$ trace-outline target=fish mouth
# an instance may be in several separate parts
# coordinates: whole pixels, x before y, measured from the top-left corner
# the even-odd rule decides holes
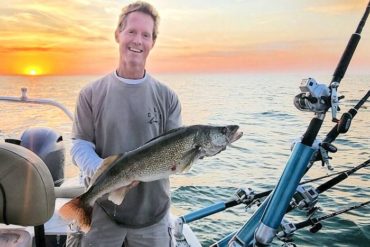
[[[229,144],[230,144],[238,140],[243,136],[243,132],[239,131],[238,132],[239,126],[235,125],[236,126],[231,126],[231,132],[229,136]]]
[[[239,131],[236,131],[234,135],[233,134],[231,141],[230,139],[230,143],[232,143],[236,141],[242,137],[243,136],[243,132]]]

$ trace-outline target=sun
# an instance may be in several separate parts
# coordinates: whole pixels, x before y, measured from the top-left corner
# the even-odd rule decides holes
[[[25,68],[23,73],[26,75],[34,76],[42,74],[42,69],[40,67],[36,66],[30,66]]]
[[[37,73],[38,72],[34,69],[31,69],[29,72],[30,75],[36,75]]]

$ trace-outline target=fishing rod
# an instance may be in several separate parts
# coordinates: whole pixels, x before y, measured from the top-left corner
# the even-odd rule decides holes
[[[183,231],[183,226],[185,223],[189,223],[206,217],[225,210],[229,208],[233,207],[237,205],[244,204],[249,207],[260,199],[270,194],[272,190],[271,190],[256,194],[252,189],[248,188],[247,189],[239,188],[234,194],[231,199],[225,202],[218,202],[211,205],[207,207],[200,209],[184,215],[177,218],[174,225],[175,225],[174,230],[175,228],[174,234],[175,238],[180,240],[184,238]]]
[[[317,144],[316,146],[317,150],[313,156],[310,162],[308,167],[306,169],[306,173],[316,161],[322,161],[322,166],[326,166],[330,170],[334,170],[329,163],[330,158],[328,154],[337,152],[337,148],[331,143],[335,141],[337,137],[341,134],[347,133],[350,128],[352,121],[357,114],[359,110],[368,99],[370,96],[370,89],[359,101],[356,105],[347,111],[348,112],[343,113],[340,119],[332,128],[328,133],[323,141],[316,140]]]
[[[301,182],[299,184],[293,196],[294,199],[288,207],[286,213],[297,207],[301,209],[306,208],[309,212],[315,209],[314,206],[317,201],[318,195],[342,181],[350,175],[360,169],[369,166],[369,160],[353,168],[343,171]],[[306,170],[306,173],[314,162],[321,160],[323,165],[326,164],[329,168],[329,159],[328,152],[336,152],[336,148],[331,144],[340,134],[345,133],[350,129],[351,122],[356,115],[358,111],[368,99],[370,96],[370,91],[368,91],[366,95],[361,98],[355,106],[342,115],[341,119],[329,132],[323,142],[318,145],[318,149],[311,160],[309,165]],[[226,203],[220,202],[203,209],[193,212],[182,217],[178,223],[188,223],[208,216],[226,209],[243,203],[247,205],[251,205],[260,199],[270,194],[273,191],[271,190],[256,194],[249,192],[247,197],[249,200],[230,201]],[[315,189],[314,188],[302,185],[327,178],[331,177],[336,176],[335,178],[328,181]],[[231,234],[210,246],[212,247],[221,246],[226,246],[227,242],[231,239],[232,235]],[[243,238],[251,238],[254,236],[248,233],[248,237],[244,234]],[[258,223],[252,216],[251,222]],[[266,206],[262,203],[262,207]]]
[[[302,210],[306,209],[311,216],[314,211],[318,208],[314,208],[314,207],[318,200],[318,196],[336,185],[344,180],[357,171],[370,165],[370,159],[352,168],[343,171],[313,179],[305,181],[300,183],[290,205],[288,207],[286,214],[295,208],[298,208]],[[326,178],[334,176],[335,174],[335,177],[320,185],[315,189],[307,187],[299,187],[299,186]],[[227,246],[227,244],[236,232],[235,232],[226,236],[217,242],[211,245],[210,247],[222,247]],[[268,195],[273,191],[269,190],[258,194],[256,194],[256,200]]]
[[[316,178],[311,179],[307,180],[304,181],[300,183],[300,185],[304,185],[305,184],[310,183],[334,176],[343,174],[344,173],[350,172],[354,169],[356,169],[356,172],[359,169],[367,167],[369,165],[368,162],[368,161],[365,162],[353,168],[350,168],[346,170],[337,172],[335,173],[330,174]]]
[[[339,100],[337,92],[340,82],[343,77],[360,39],[360,34],[368,16],[370,11],[370,0],[365,12],[355,32],[351,37],[335,71],[331,83],[327,86],[323,84],[318,84],[314,79],[310,78],[302,80],[300,87],[301,93],[295,97],[294,104],[299,110],[314,112],[314,118],[310,121],[309,125],[300,142],[295,144],[291,154],[283,172],[272,194],[271,193],[251,218],[235,235],[228,244],[231,246],[247,246],[251,245],[258,246],[268,246],[273,240],[275,236],[293,196],[301,179],[306,172],[311,159],[315,151],[312,146],[320,130],[327,111],[332,107],[332,121],[338,122],[336,116],[338,108]]]
[[[313,143],[319,131],[323,121],[323,116],[319,116],[325,113],[331,106],[332,110],[332,119],[335,123],[339,121],[336,117],[339,101],[337,91],[342,78],[343,78],[354,53],[361,38],[361,33],[370,12],[370,0],[364,14],[360,21],[356,30],[352,35],[335,70],[329,88],[323,84],[318,84],[313,78],[304,79],[301,84],[300,89],[303,92],[295,97],[295,105],[299,110],[308,111],[313,111],[317,116],[311,121],[309,126],[302,139],[302,143],[311,146]]]
[[[245,189],[239,188],[234,194],[232,198],[225,202],[219,202],[179,217],[175,220],[175,229],[174,234],[178,240],[184,239],[183,230],[183,225],[198,220],[241,204],[245,204],[247,208],[256,203],[259,204],[259,200],[269,195],[273,191],[270,190],[255,194],[255,193],[251,188]],[[290,206],[288,207],[287,212],[288,212],[297,207],[301,209],[306,208],[311,211],[313,207],[316,204],[318,195],[323,193],[337,184],[341,182],[357,171],[370,165],[370,159],[361,164],[349,169],[336,173],[304,181],[299,184],[302,185],[327,178],[335,176],[335,177],[322,184],[315,189],[307,187],[298,188],[297,191],[293,197],[294,199]],[[214,247],[218,246],[222,246],[220,241],[210,246]],[[226,244],[231,239],[232,235],[228,235]],[[225,242],[225,238],[221,240]]]
[[[370,96],[370,89],[360,100],[355,106],[346,112],[342,114],[340,120],[333,127],[328,133],[323,141],[318,143],[318,150],[314,155],[311,161],[309,166],[307,167],[307,171],[312,166],[314,162],[321,160],[322,166],[326,166],[330,170],[334,170],[329,163],[330,156],[329,158],[328,152],[333,153],[337,152],[337,148],[331,144],[339,135],[347,133],[350,128],[353,118],[357,115],[358,111],[368,99]]]
[[[314,207],[318,200],[318,196],[336,185],[341,182],[360,169],[368,167],[370,163],[370,158],[368,160],[359,165],[355,167],[342,172],[337,175],[333,178],[315,188],[315,189],[310,186],[303,186],[302,183],[297,187],[297,192],[293,195],[293,199],[290,205],[288,206],[287,211],[288,212],[297,207],[302,210],[304,209],[308,211],[311,215],[316,208]]]
[[[282,230],[277,233],[277,237],[278,239],[283,241],[284,242],[291,242],[293,233],[298,230],[311,226],[310,232],[312,233],[316,233],[317,232],[322,228],[322,224],[320,222],[331,218],[350,211],[353,210],[363,207],[369,204],[370,204],[370,200],[362,203],[348,207],[320,217],[312,217],[307,219],[307,220],[297,223],[292,223],[288,221],[286,221],[281,225],[282,229]]]
[[[335,126],[330,130],[323,141],[319,142],[318,149],[314,155],[306,171],[312,166],[315,161],[321,160],[322,166],[326,165],[329,170],[334,170],[329,163],[329,158],[328,154],[329,152],[333,153],[337,152],[337,148],[333,145],[331,143],[341,134],[347,133],[350,128],[352,120],[356,116],[358,111],[368,99],[370,96],[370,89],[359,101],[355,106],[346,112],[342,114],[340,120],[336,122]],[[307,205],[308,210],[312,210],[313,206],[316,202],[315,200],[318,196],[320,194],[347,178],[351,174],[360,169],[368,165],[369,160],[362,164],[352,169],[343,172],[337,173],[340,174],[336,177],[323,184],[314,190],[312,188],[301,186],[305,183],[300,183],[300,185],[297,189],[297,193],[293,194],[293,198],[297,199],[297,195],[300,200],[301,205],[294,205],[296,206],[303,207],[302,205]],[[287,212],[293,209],[294,204],[290,204],[288,207]],[[316,179],[318,180],[322,178]]]
[[[323,143],[330,143],[334,141],[337,137],[339,134],[343,134],[347,132],[349,129],[351,125],[352,119],[357,115],[358,111],[368,99],[370,96],[370,89],[365,96],[352,108],[347,112],[342,115],[341,118],[331,130],[323,141]]]
[[[247,189],[239,188],[234,194],[231,199],[225,202],[218,202],[206,207],[184,215],[179,217],[183,223],[189,223],[206,217],[225,210],[232,207],[242,204],[244,204],[248,207],[255,203],[260,199],[265,197],[269,195],[273,190],[269,190],[259,193],[255,193],[252,189],[248,188]],[[357,171],[370,165],[370,159],[355,167],[346,170],[331,174],[316,178],[311,179],[300,183],[299,185],[303,185],[317,181],[327,178],[335,176],[334,178],[328,181],[316,188],[319,194],[324,192],[344,180]]]
[[[341,58],[334,73],[329,87],[331,91],[331,96],[330,101],[331,99],[332,117],[332,121],[336,122],[340,121],[336,118],[336,114],[338,110],[338,105],[339,101],[337,93],[337,89],[341,80],[344,76],[351,60],[354,53],[361,38],[361,33],[370,12],[370,0],[364,14],[359,23],[355,33],[353,33]]]
[[[222,202],[214,204],[206,208],[204,208],[180,217],[183,223],[188,223],[208,216],[226,209],[243,203],[247,205],[251,204],[260,199],[270,194],[273,190],[266,191],[261,193],[255,194],[254,191],[248,188],[247,190],[239,189],[235,194],[235,198],[227,202]],[[341,133],[345,133],[349,130],[352,119],[356,116],[357,112],[370,96],[370,91],[352,108],[341,116],[341,121],[334,126],[326,136],[330,136],[330,140],[327,138],[321,143],[319,148],[324,150],[318,151],[315,158],[312,159],[312,163],[318,160],[322,160],[323,163],[327,163],[329,158],[326,154],[324,156],[323,152],[334,152],[334,148],[336,147],[328,145],[335,140],[339,135]],[[334,180],[330,180],[331,186],[323,184],[321,188],[326,187],[330,188],[340,182],[359,169],[368,166],[369,160],[354,168],[310,180],[299,183],[299,185],[303,185],[309,183],[337,175],[340,175]],[[305,192],[301,191],[301,193],[308,194],[313,192],[310,190]],[[345,128],[345,132],[337,130]],[[323,192],[322,188],[318,190]],[[308,187],[300,187],[306,189]],[[289,212],[291,209],[287,208]],[[343,118],[347,119],[342,121]],[[345,127],[341,126],[345,124]],[[348,116],[350,117],[343,117]]]
[[[341,121],[343,123],[347,122],[346,126],[346,131],[338,131],[339,128],[343,129],[340,122],[335,124],[335,125],[329,132],[323,142],[319,145],[318,149],[306,169],[306,173],[315,161],[321,160],[327,164],[329,158],[327,154],[329,152],[335,152],[333,146],[334,145],[328,145],[336,139],[339,135],[348,131],[350,126],[349,121]],[[318,187],[317,190],[323,192],[337,184],[356,171],[369,165],[369,161],[367,161],[362,164],[353,168],[340,172],[309,180],[299,183],[299,185],[303,185],[309,183],[333,176],[338,176],[333,179]],[[252,216],[242,228],[238,232],[238,237],[235,241],[242,242],[244,240],[252,241],[254,233],[247,230],[251,225],[255,227],[259,223],[259,219],[262,215],[263,211],[266,207],[268,199],[267,199],[260,205],[261,211]],[[306,187],[297,188],[299,191],[295,191],[295,200],[300,197],[300,200],[305,199],[305,201],[300,203],[307,206],[308,211],[313,209],[313,207],[309,208],[308,205],[314,205],[314,201],[320,193],[318,193],[310,188]],[[355,117],[357,112],[360,108],[368,99],[370,95],[369,91],[365,96],[361,98],[359,102],[352,108],[348,112],[344,113],[341,119],[343,119],[345,115],[351,114],[351,118],[347,118],[351,121]],[[229,235],[211,246],[226,246],[232,236]],[[293,209],[290,204],[287,209],[287,212]],[[266,191],[265,194],[269,194],[273,191]],[[311,192],[314,196],[310,195]],[[298,206],[299,202],[295,205]]]

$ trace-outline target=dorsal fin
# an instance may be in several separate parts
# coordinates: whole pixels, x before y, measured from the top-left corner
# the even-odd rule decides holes
[[[166,135],[168,135],[177,131],[185,128],[184,125],[183,127],[175,128],[163,133],[162,134],[155,137],[151,139],[144,144],[146,144],[153,141]]]
[[[108,169],[113,162],[115,162],[118,158],[122,156],[123,155],[111,155],[103,160],[103,164],[99,167],[91,179],[89,187],[96,182],[97,178],[102,174],[103,174],[104,171]]]

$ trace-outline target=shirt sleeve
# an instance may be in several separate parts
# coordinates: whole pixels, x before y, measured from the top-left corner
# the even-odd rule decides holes
[[[99,167],[102,163],[103,159],[98,156],[95,151],[95,145],[92,143],[84,140],[78,139],[77,139],[72,140],[71,156],[74,163],[75,164],[79,167],[82,172],[83,177],[89,177],[91,178],[95,172]]]
[[[80,91],[76,104],[72,132],[72,139],[80,139],[95,143],[94,132],[94,119],[92,107],[92,94],[90,88],[86,88]]]
[[[172,129],[177,128],[182,126],[181,106],[181,104],[178,97],[174,91],[170,90],[170,101],[168,117],[166,124],[166,128],[165,131],[168,131]]]
[[[102,162],[102,160],[95,151],[94,122],[92,106],[92,97],[91,88],[87,87],[82,89],[79,95],[77,100],[72,131],[72,146],[70,151],[73,163],[79,167],[82,176],[84,180],[91,178]]]

